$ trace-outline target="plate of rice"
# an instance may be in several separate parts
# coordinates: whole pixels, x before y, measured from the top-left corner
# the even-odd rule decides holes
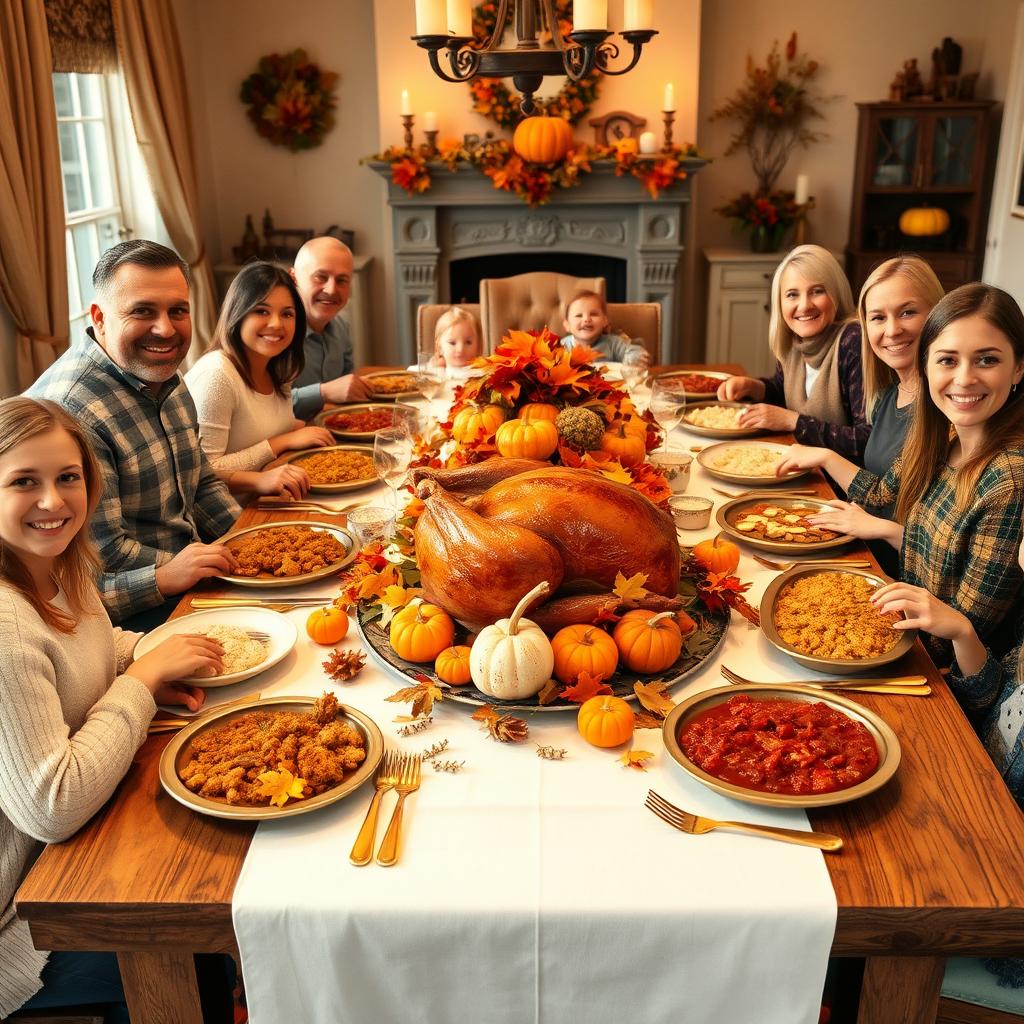
[[[178,681],[206,688],[227,686],[256,676],[281,661],[297,643],[297,629],[293,622],[280,613],[267,609],[243,607],[205,610],[170,620],[144,636],[136,647],[134,657],[138,658],[151,651],[159,644],[177,634],[202,634],[219,641],[225,649],[224,671],[218,675],[189,677]],[[268,634],[269,640],[254,639],[250,636],[252,632]]]
[[[684,429],[701,436],[716,438],[740,438],[753,436],[763,431],[759,427],[742,427],[739,421],[741,416],[749,407],[749,403],[735,402],[701,402],[688,405],[683,415],[680,426]]]
[[[746,442],[724,442],[704,448],[697,456],[698,463],[712,476],[728,482],[750,485],[766,485],[787,483],[806,474],[808,470],[797,470],[780,477],[775,475],[775,469],[787,452],[788,446],[776,443],[750,441]]]

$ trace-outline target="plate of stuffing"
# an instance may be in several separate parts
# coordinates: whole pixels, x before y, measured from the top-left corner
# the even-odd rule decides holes
[[[741,442],[722,442],[705,448],[697,454],[697,462],[711,475],[724,481],[748,485],[768,485],[786,483],[807,474],[807,470],[796,470],[781,477],[775,476],[775,470],[787,451],[788,446],[778,443],[745,441]]]
[[[760,604],[761,627],[769,642],[805,667],[831,674],[843,675],[871,670],[895,661],[909,651],[917,636],[917,630],[895,630],[892,625],[901,618],[895,614],[881,615],[869,600],[874,591],[891,581],[876,573],[866,570],[798,566],[781,574],[766,588]]]
[[[363,403],[325,409],[315,416],[313,422],[317,425],[324,426],[337,438],[343,440],[354,440],[372,443],[374,436],[378,430],[393,427],[399,415],[403,413],[413,417],[417,416],[417,410],[411,406],[397,403]]]
[[[322,493],[341,493],[362,488],[376,483],[378,479],[373,463],[373,448],[365,445],[341,444],[297,451],[289,454],[282,461],[299,466],[307,472],[310,480],[310,491]]]
[[[716,515],[718,524],[726,534],[753,547],[772,552],[792,554],[823,552],[840,547],[855,539],[851,536],[811,524],[806,517],[831,509],[826,501],[813,498],[774,496],[770,492],[760,495],[750,495],[734,499],[719,508]]]
[[[675,371],[659,375],[657,380],[674,390],[682,392],[688,400],[701,401],[715,401],[718,389],[722,382],[730,378],[733,374],[716,371]]]
[[[663,737],[668,753],[690,777],[718,793],[749,803],[778,807],[811,808],[849,802],[874,792],[891,780],[900,765],[901,751],[896,733],[880,716],[845,696],[795,684],[776,684],[719,687],[695,694],[676,705],[663,723]]]
[[[335,574],[355,559],[358,549],[356,539],[347,529],[329,524],[304,521],[283,521],[249,527],[225,535],[221,540],[233,553],[238,564],[235,574],[217,577],[230,583],[253,587],[281,587],[307,583]]]
[[[366,714],[339,703],[332,693],[324,693],[319,699],[302,696],[274,698],[213,711],[176,734],[161,754],[159,769],[160,782],[171,797],[198,812],[217,817],[259,821],[292,816],[317,810],[347,796],[371,777],[385,751],[380,728]]]
[[[394,401],[398,399],[414,397],[419,394],[415,373],[407,371],[394,370],[392,371],[379,371],[363,375],[359,378],[364,382],[372,397],[376,401]]]
[[[714,438],[741,438],[753,436],[763,432],[761,428],[740,426],[740,417],[749,407],[748,403],[736,402],[710,402],[706,401],[687,406],[680,424],[685,430],[698,435]]]
[[[293,648],[297,639],[296,625],[276,611],[258,608],[224,608],[197,612],[167,621],[143,637],[136,647],[135,656],[139,658],[170,637],[179,634],[201,634],[220,641],[225,650],[223,674],[191,677],[179,681],[207,688],[227,686],[250,678],[268,669],[282,660]],[[267,640],[251,637],[252,633],[267,634]]]

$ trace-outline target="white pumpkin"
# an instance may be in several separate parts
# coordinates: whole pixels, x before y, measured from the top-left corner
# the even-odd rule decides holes
[[[537,694],[551,677],[554,664],[554,656],[550,641],[541,629],[532,621],[520,617],[534,599],[550,590],[547,582],[541,582],[518,602],[510,618],[502,619],[480,631],[472,646],[470,654],[470,671],[473,682],[482,692],[500,699],[523,699]]]

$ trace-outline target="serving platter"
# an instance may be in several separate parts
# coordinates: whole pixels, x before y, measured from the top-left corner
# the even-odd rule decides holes
[[[303,584],[334,575],[351,562],[358,552],[358,544],[353,534],[345,528],[329,524],[307,521],[281,521],[248,527],[229,533],[220,539],[220,543],[229,545],[242,538],[246,538],[261,531],[271,531],[287,527],[307,527],[316,532],[328,532],[345,547],[345,556],[336,562],[308,572],[292,576],[261,576],[253,577],[222,575],[215,578],[240,586],[260,588],[278,588]]]
[[[775,540],[759,537],[749,532],[739,530],[737,524],[747,512],[759,505],[767,504],[785,511],[812,508],[816,511],[832,510],[825,500],[807,497],[777,497],[769,492],[761,495],[739,497],[719,507],[716,514],[716,520],[723,531],[732,538],[757,549],[786,554],[818,553],[836,549],[854,540],[852,536],[843,534],[829,540],[806,542]]]
[[[894,662],[908,652],[917,638],[917,629],[900,631],[897,643],[887,651],[871,657],[854,659],[848,658],[827,658],[803,653],[782,639],[775,625],[774,614],[779,595],[788,584],[804,576],[848,574],[863,577],[876,589],[892,581],[883,576],[868,570],[813,566],[796,566],[775,578],[767,587],[762,597],[759,609],[762,631],[771,644],[803,666],[829,674],[842,675],[866,672]]]
[[[220,712],[212,711],[176,734],[162,752],[159,765],[160,782],[169,796],[195,811],[215,817],[238,820],[262,821],[296,816],[318,810],[348,796],[372,776],[383,755],[384,749],[383,737],[377,724],[365,714],[347,705],[340,705],[340,713],[363,734],[366,745],[366,758],[360,766],[345,776],[340,784],[316,796],[288,802],[282,807],[268,806],[230,805],[225,800],[199,796],[187,788],[178,776],[178,770],[188,762],[192,739],[254,711],[309,711],[315,703],[315,698],[303,696],[290,696],[257,701],[243,705],[233,705]]]
[[[679,425],[685,430],[696,435],[712,438],[731,439],[751,437],[764,432],[760,427],[732,428],[703,426],[692,422],[687,418],[695,411],[706,408],[729,409],[737,409],[744,410],[749,408],[750,403],[744,402],[722,401],[701,401],[692,404],[688,404]]]
[[[413,372],[398,370],[384,370],[359,376],[366,385],[374,402],[391,402],[416,396],[420,393],[416,385],[416,378]],[[408,379],[408,387],[404,390],[393,392],[387,392],[375,390],[373,382],[378,379],[387,377],[400,377]]]
[[[705,448],[697,454],[697,460],[704,470],[712,476],[723,481],[751,486],[767,486],[786,483],[806,475],[810,470],[795,470],[782,476],[771,474],[741,474],[718,468],[714,465],[715,460],[723,455],[728,449],[748,449],[776,453],[780,459],[787,453],[788,446],[779,443],[752,441],[725,441]]]
[[[223,687],[254,677],[280,662],[293,648],[297,640],[297,630],[294,622],[277,612],[259,608],[225,608],[196,612],[167,621],[142,637],[135,649],[134,658],[139,658],[173,635],[200,633],[212,626],[223,626],[268,633],[269,639],[266,643],[268,652],[265,660],[245,670],[213,676],[196,676],[184,678],[179,681],[205,688]]]
[[[724,686],[697,693],[677,704],[666,718],[663,727],[663,738],[668,753],[688,775],[717,793],[745,802],[773,807],[811,808],[835,805],[859,799],[878,790],[892,779],[900,765],[901,753],[899,741],[894,731],[879,715],[842,695],[793,684],[780,683],[769,685]],[[758,700],[801,700],[823,704],[865,726],[878,747],[879,761],[877,770],[868,778],[854,786],[826,793],[804,795],[776,794],[751,789],[719,779],[703,770],[690,760],[680,746],[678,737],[683,728],[697,716],[739,694],[746,694]]]
[[[313,422],[328,429],[337,438],[342,440],[372,442],[377,430],[362,431],[351,430],[330,425],[327,420],[338,415],[374,412],[387,412],[390,416],[392,426],[402,413],[414,417],[418,415],[418,410],[411,406],[397,402],[373,402],[353,404],[324,409],[314,417]]]
[[[662,382],[671,384],[681,378],[699,376],[713,379],[722,382],[730,378],[733,374],[717,371],[687,370],[685,371],[674,371],[658,375],[655,379]],[[713,402],[718,391],[693,391],[687,390],[682,385],[678,388],[687,400]]]
[[[501,712],[578,711],[580,704],[561,699],[542,705],[536,697],[519,700],[504,700],[486,695],[471,683],[451,688],[435,675],[432,664],[413,663],[400,658],[391,647],[387,628],[381,626],[377,609],[365,602],[360,602],[355,619],[366,650],[377,664],[404,684],[410,681],[417,682],[426,675],[445,690],[444,699],[475,706],[492,705]],[[616,696],[632,701],[636,699],[633,687],[636,681],[648,681],[652,678],[662,679],[670,687],[698,670],[705,661],[712,656],[725,638],[729,620],[725,616],[701,610],[704,625],[685,639],[680,656],[671,667],[650,677],[619,670],[604,681]],[[457,623],[454,644],[463,644],[467,635],[466,629]]]
[[[290,453],[280,461],[302,466],[302,461],[314,455],[332,452],[355,452],[365,456],[372,462],[373,456],[373,447],[368,445],[341,444],[337,445],[305,449]],[[330,494],[343,493],[364,488],[378,482],[378,477],[374,471],[369,476],[337,483],[317,483],[311,480],[309,491]]]

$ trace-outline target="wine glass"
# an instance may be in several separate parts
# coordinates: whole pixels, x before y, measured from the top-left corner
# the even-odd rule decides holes
[[[407,473],[412,458],[412,439],[407,425],[377,430],[374,437],[373,454],[373,464],[378,477],[392,489],[396,519],[399,513],[398,490]]]
[[[631,345],[623,355],[620,370],[624,386],[630,394],[640,385],[647,375],[649,363],[649,358],[645,349],[639,345]]]
[[[445,367],[437,365],[434,347],[420,349],[418,354],[416,374],[416,386],[426,402],[427,410],[428,427],[433,424],[434,416],[433,405],[443,392],[446,382]]]
[[[648,409],[665,432],[665,451],[671,451],[670,441],[671,431],[680,424],[686,405],[685,392],[681,389],[676,389],[660,380],[655,380],[652,385],[650,405]]]

